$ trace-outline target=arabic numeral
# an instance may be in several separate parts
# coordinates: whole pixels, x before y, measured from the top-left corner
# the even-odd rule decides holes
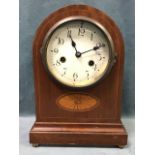
[[[72,31],[68,29],[67,33],[67,37],[70,38]]]
[[[73,80],[76,81],[78,77],[78,74],[77,73],[73,73]]]
[[[89,80],[89,72],[90,71],[86,70],[87,80]]]
[[[97,43],[96,46],[97,47],[105,47],[105,44],[100,42],[101,43]]]
[[[78,35],[79,36],[84,36],[85,32],[85,29],[83,28],[79,28]]]
[[[57,60],[56,62],[56,66],[60,66],[61,65],[60,61]]]
[[[52,49],[51,52],[54,53],[58,53],[60,51],[56,48],[54,49]]]
[[[57,37],[58,41],[58,45],[60,45],[64,44],[64,39],[63,39],[59,37],[58,39]]]

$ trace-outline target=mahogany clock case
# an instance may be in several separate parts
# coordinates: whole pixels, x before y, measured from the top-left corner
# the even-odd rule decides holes
[[[60,9],[48,16],[42,23],[37,30],[33,45],[34,83],[35,81],[36,115],[36,120],[30,132],[30,143],[35,144],[39,144],[80,145],[114,145],[123,146],[127,144],[127,134],[122,124],[120,119],[121,115],[121,103],[122,81],[123,76],[124,56],[124,46],[122,37],[120,32],[113,20],[104,13],[100,11],[95,8],[85,5],[71,5]],[[64,87],[59,84],[50,78],[43,64],[41,55],[40,51],[43,44],[44,39],[51,27],[61,20],[68,17],[72,17],[73,16],[81,16],[89,18],[98,22],[104,26],[108,31],[113,41],[114,45],[114,49],[117,54],[117,59],[115,64],[110,72],[107,77],[98,84],[93,87],[82,90],[77,91],[71,90]],[[78,112],[68,111],[61,108],[57,105],[57,99],[64,95],[71,94],[73,93],[86,94],[92,98],[95,96],[99,101],[98,106],[93,109],[86,111],[82,112]]]

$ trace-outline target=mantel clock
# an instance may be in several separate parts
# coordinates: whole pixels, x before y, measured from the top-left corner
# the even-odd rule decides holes
[[[124,47],[122,36],[118,28],[112,19],[104,13],[92,7],[85,5],[71,5],[60,9],[48,16],[42,23],[37,30],[33,44],[34,81],[35,83],[36,110],[36,120],[30,132],[30,143],[35,145],[42,144],[71,145],[111,145],[124,146],[127,142],[127,134],[122,124],[120,119],[122,79],[123,75]]]

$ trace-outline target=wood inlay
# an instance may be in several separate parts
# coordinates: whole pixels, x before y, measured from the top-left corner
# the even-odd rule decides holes
[[[82,112],[89,111],[95,108],[100,103],[99,99],[96,98],[87,94],[79,93],[69,93],[71,94],[66,94],[59,97],[56,102],[59,106],[65,110],[71,111],[74,112]]]

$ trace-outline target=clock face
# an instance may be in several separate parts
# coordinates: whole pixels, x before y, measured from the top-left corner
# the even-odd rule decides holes
[[[86,87],[92,85],[101,79],[106,73],[110,64],[111,50],[111,45],[109,40],[107,36],[104,31],[95,24],[91,22],[83,20],[71,20],[58,25],[48,36],[44,50],[45,54],[45,60],[47,68],[51,75],[58,81],[67,86],[74,87],[79,87],[77,88]]]

